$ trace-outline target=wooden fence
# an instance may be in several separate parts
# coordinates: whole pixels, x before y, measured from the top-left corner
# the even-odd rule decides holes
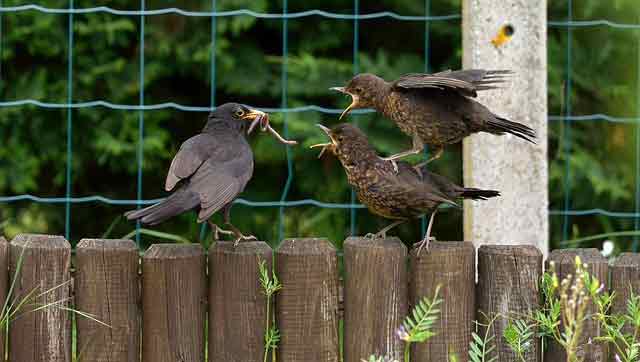
[[[436,242],[418,257],[395,238],[377,241],[350,237],[344,244],[344,281],[340,280],[338,253],[326,239],[286,239],[273,254],[265,242],[242,243],[236,249],[228,242],[216,243],[207,253],[197,244],[157,244],[148,249],[141,258],[135,244],[128,240],[83,239],[77,247],[72,278],[70,244],[60,236],[22,234],[9,243],[0,237],[0,303],[6,299],[14,276],[18,273],[13,291],[8,297],[11,306],[29,297],[36,303],[23,307],[28,309],[53,303],[91,314],[107,325],[76,315],[76,361],[81,362],[204,362],[207,345],[209,362],[262,361],[264,331],[266,319],[265,300],[258,278],[258,257],[274,267],[284,287],[275,297],[275,313],[282,337],[277,352],[278,360],[288,362],[339,361],[342,347],[345,362],[357,362],[373,353],[401,356],[403,346],[395,332],[412,304],[422,296],[432,296],[437,284],[441,284],[444,299],[437,335],[426,344],[416,345],[411,353],[413,362],[445,362],[449,353],[455,353],[466,362],[472,327],[478,313],[527,314],[539,307],[538,283],[542,272],[542,255],[536,248],[524,246],[483,246],[478,251],[478,280],[476,284],[475,250],[470,243]],[[72,314],[63,308],[50,307],[20,315],[10,323],[8,358],[14,362],[71,362]],[[571,272],[574,256],[579,254],[599,279],[605,281],[610,272],[612,289],[625,296],[630,282],[635,288],[640,286],[640,255],[624,254],[610,267],[595,249],[554,250],[550,255],[561,275]],[[563,361],[561,353],[553,346],[544,352],[538,342],[525,359],[532,361]],[[583,351],[586,361],[606,361],[607,352],[602,345],[591,344]],[[496,353],[500,362],[517,361],[502,339],[498,337]],[[585,342],[599,333],[596,325],[588,325],[584,334]],[[507,323],[498,319],[494,329],[499,337]],[[624,302],[620,298],[614,309],[624,309]],[[5,355],[4,343],[0,343],[0,355]],[[343,319],[343,342],[339,333]]]

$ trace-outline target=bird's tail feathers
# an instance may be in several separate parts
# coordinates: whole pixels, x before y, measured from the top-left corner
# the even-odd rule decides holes
[[[137,220],[146,225],[155,225],[167,220],[173,216],[177,215],[193,208],[200,202],[196,193],[177,191],[166,199],[158,203],[140,210],[132,210],[125,213],[125,217],[129,220]]]
[[[489,127],[489,132],[497,134],[508,133],[532,143],[537,143],[533,140],[537,137],[536,136],[535,130],[523,124],[516,122],[514,122],[496,115],[493,115],[492,119],[487,120],[487,124]]]
[[[476,200],[484,200],[495,197],[500,196],[500,192],[495,190],[486,190],[474,188],[463,188],[461,195],[462,198]]]

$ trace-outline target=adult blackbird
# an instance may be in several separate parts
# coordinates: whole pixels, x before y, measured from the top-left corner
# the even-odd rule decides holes
[[[124,214],[130,220],[138,220],[143,224],[156,225],[174,216],[190,210],[198,210],[198,223],[208,220],[216,211],[224,211],[224,222],[231,230],[224,230],[209,221],[217,240],[219,233],[235,235],[235,244],[242,240],[256,239],[253,235],[246,236],[230,222],[230,213],[233,200],[241,193],[252,176],[254,163],[253,154],[246,137],[259,125],[262,130],[274,134],[282,143],[293,144],[297,142],[284,140],[269,124],[269,119],[266,113],[235,103],[225,103],[209,114],[208,120],[202,132],[184,142],[172,161],[165,183],[165,190],[174,192],[161,202],[143,209],[130,211]]]
[[[497,116],[484,106],[472,98],[477,96],[477,92],[496,88],[512,72],[504,70],[492,70],[472,69],[470,70],[448,71],[432,74],[407,74],[392,82],[387,82],[374,74],[359,74],[352,78],[345,87],[335,87],[330,89],[350,95],[353,101],[341,114],[340,119],[353,109],[362,108],[372,108],[394,121],[403,132],[412,137],[413,149],[384,158],[391,161],[410,155],[420,153],[426,144],[434,150],[434,155],[427,162],[440,157],[445,145],[455,143],[472,133],[485,132],[497,135],[509,133],[530,142],[535,138],[535,131],[528,126]]]
[[[374,235],[367,234],[372,237],[383,238],[390,229],[413,218],[417,218],[427,213],[431,214],[426,234],[420,242],[419,251],[429,244],[431,231],[437,208],[442,204],[448,204],[458,207],[456,200],[461,199],[483,200],[500,195],[499,191],[460,187],[442,176],[429,171],[423,166],[414,166],[401,160],[397,163],[398,169],[396,173],[392,163],[380,158],[363,133],[356,126],[342,123],[330,129],[323,126],[317,125],[330,137],[330,142],[311,146],[312,147],[323,147],[319,157],[327,150],[335,154],[341,163],[346,173],[348,181],[354,188],[360,201],[373,213],[395,221]]]

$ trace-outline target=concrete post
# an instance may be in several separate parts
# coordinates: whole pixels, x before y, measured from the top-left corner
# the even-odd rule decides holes
[[[511,135],[499,136],[479,134],[466,138],[463,145],[464,186],[495,189],[502,191],[502,197],[482,202],[466,202],[464,210],[464,238],[477,244],[531,244],[537,246],[546,256],[548,247],[548,185],[547,148],[547,67],[546,0],[463,0],[463,68],[510,69],[516,73],[503,89],[481,92],[479,100],[497,114],[532,127],[537,133],[537,144],[533,145]],[[503,37],[496,42],[492,42],[501,28],[510,26],[513,31],[512,37]]]

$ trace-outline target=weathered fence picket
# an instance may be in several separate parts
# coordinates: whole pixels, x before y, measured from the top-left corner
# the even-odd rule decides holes
[[[351,237],[344,242],[345,285],[344,290],[344,362],[358,362],[372,354],[391,356],[400,359],[402,355],[403,345],[396,333],[407,313],[407,249],[398,238],[389,238],[381,240],[367,238]]]
[[[475,249],[472,243],[462,242],[432,242],[428,251],[423,251],[418,255],[415,249],[411,251],[409,299],[412,307],[424,297],[432,298],[437,286],[441,286],[440,296],[445,302],[438,307],[441,311],[435,331],[436,335],[425,343],[414,345],[411,360],[417,362],[434,362],[447,361],[450,354],[454,354],[463,360],[467,357],[475,315]]]
[[[276,315],[282,338],[278,350],[278,360],[282,362],[297,361],[339,362],[338,277],[338,263],[337,252],[327,239],[285,239],[276,251],[276,271],[284,288],[276,296]]]
[[[208,261],[201,245],[157,244],[148,249],[141,259],[134,243],[128,240],[83,239],[78,245],[75,260],[75,279],[71,280],[71,250],[68,242],[61,236],[23,234],[15,237],[10,245],[0,236],[0,302],[7,298],[14,306],[29,298],[10,325],[8,353],[11,362],[72,362],[70,301],[75,298],[74,309],[92,316],[76,315],[77,347],[75,359],[81,362],[199,362],[205,359],[205,332],[208,337],[208,362],[258,361],[263,359],[266,318],[266,300],[259,281],[258,262],[264,260],[269,271],[274,266],[283,288],[276,296],[271,310],[282,333],[276,356],[280,362],[303,361],[339,362],[340,358],[338,251],[325,239],[287,239],[274,253],[265,242],[247,242],[235,247],[229,242],[217,242],[209,250]],[[407,314],[423,296],[431,298],[439,284],[443,302],[433,338],[426,343],[414,345],[411,354],[414,362],[442,362],[455,353],[460,361],[466,361],[474,317],[483,321],[481,312],[489,316],[497,314],[515,319],[527,317],[540,306],[539,282],[542,271],[542,253],[531,246],[483,246],[478,250],[477,285],[474,247],[471,243],[435,242],[418,256],[414,249],[408,256],[406,247],[396,238],[381,240],[353,237],[344,242],[344,362],[358,362],[372,354],[400,357],[405,346],[395,333]],[[570,249],[551,252],[550,259],[554,261],[559,278],[574,273],[574,257],[579,254],[591,273],[617,294],[611,312],[624,312],[631,287],[637,295],[640,285],[640,254],[624,253],[609,266],[597,249]],[[502,335],[508,320],[499,318],[493,326],[498,360],[509,362],[518,361],[506,345]],[[613,360],[615,351],[607,351],[604,345],[594,342],[582,346],[579,354],[587,362]],[[583,344],[601,334],[597,322],[589,319],[583,329]],[[551,342],[550,348],[544,352],[545,362],[564,362],[564,352]],[[524,357],[527,362],[540,362],[542,353],[538,339],[534,339],[533,349]],[[7,297],[11,278],[16,276],[15,291]],[[0,352],[7,349],[0,337]],[[208,333],[204,317],[208,309]]]
[[[6,302],[8,294],[9,284],[9,244],[4,237],[0,237],[0,305],[4,306]],[[1,360],[3,360],[6,351],[5,346],[6,336],[4,327],[0,331],[0,356],[2,356]]]
[[[608,262],[600,253],[597,249],[564,249],[560,250],[555,250],[551,252],[548,260],[554,262],[556,271],[560,280],[570,274],[575,275],[575,257],[580,256],[582,262],[587,264],[587,271],[598,279],[603,283],[608,284]],[[594,342],[591,344],[587,345],[587,341],[594,341],[595,337],[600,336],[601,332],[599,325],[595,320],[590,319],[585,322],[581,340],[582,348],[578,353],[583,362],[599,362],[606,361],[608,353],[605,344]],[[563,349],[556,343],[551,342],[544,355],[544,362],[562,362],[566,361],[566,356]],[[595,304],[591,303],[587,308],[588,315],[596,312]]]
[[[71,362],[71,320],[68,309],[70,298],[71,277],[70,272],[71,251],[70,244],[61,236],[33,234],[20,234],[12,240],[10,250],[10,264],[11,276],[16,280],[13,292],[10,297],[12,305],[16,306],[24,301],[22,310],[18,311],[19,315],[11,321],[9,355],[10,361],[19,362]]]
[[[204,361],[204,343],[206,294],[205,255],[201,246],[197,244],[153,244],[142,257],[142,296],[143,316],[142,339],[142,362]]]
[[[266,297],[263,293],[258,277],[259,273],[258,260],[264,260],[270,272],[272,265],[272,250],[264,241],[242,243],[236,247],[230,242],[218,242],[211,246],[209,253],[209,309],[208,362],[230,362],[261,361],[263,356],[264,334],[266,322]]]
[[[627,309],[627,301],[631,295],[631,290],[636,297],[640,292],[640,254],[630,253],[621,253],[610,266],[610,289],[615,295],[611,310],[611,314],[625,314]],[[615,361],[615,355],[618,351],[614,348],[610,348],[609,353],[609,361]],[[624,331],[633,335],[633,328],[628,321]]]
[[[527,320],[540,307],[539,282],[542,275],[542,254],[537,248],[529,246],[484,245],[478,249],[478,284],[476,289],[477,293],[477,320],[484,323],[498,315],[502,317],[495,320],[492,327],[496,345],[495,355],[500,362],[519,362],[518,357],[511,351],[503,337],[503,332],[511,319],[522,319]],[[540,344],[538,339],[534,339],[532,347],[525,355],[526,362],[540,362]]]
[[[77,332],[77,350],[78,362],[137,362],[140,358],[140,291],[138,274],[139,264],[138,248],[132,240],[84,239],[77,245],[75,264],[75,309],[84,313],[90,314],[92,318],[78,316],[76,320]]]

